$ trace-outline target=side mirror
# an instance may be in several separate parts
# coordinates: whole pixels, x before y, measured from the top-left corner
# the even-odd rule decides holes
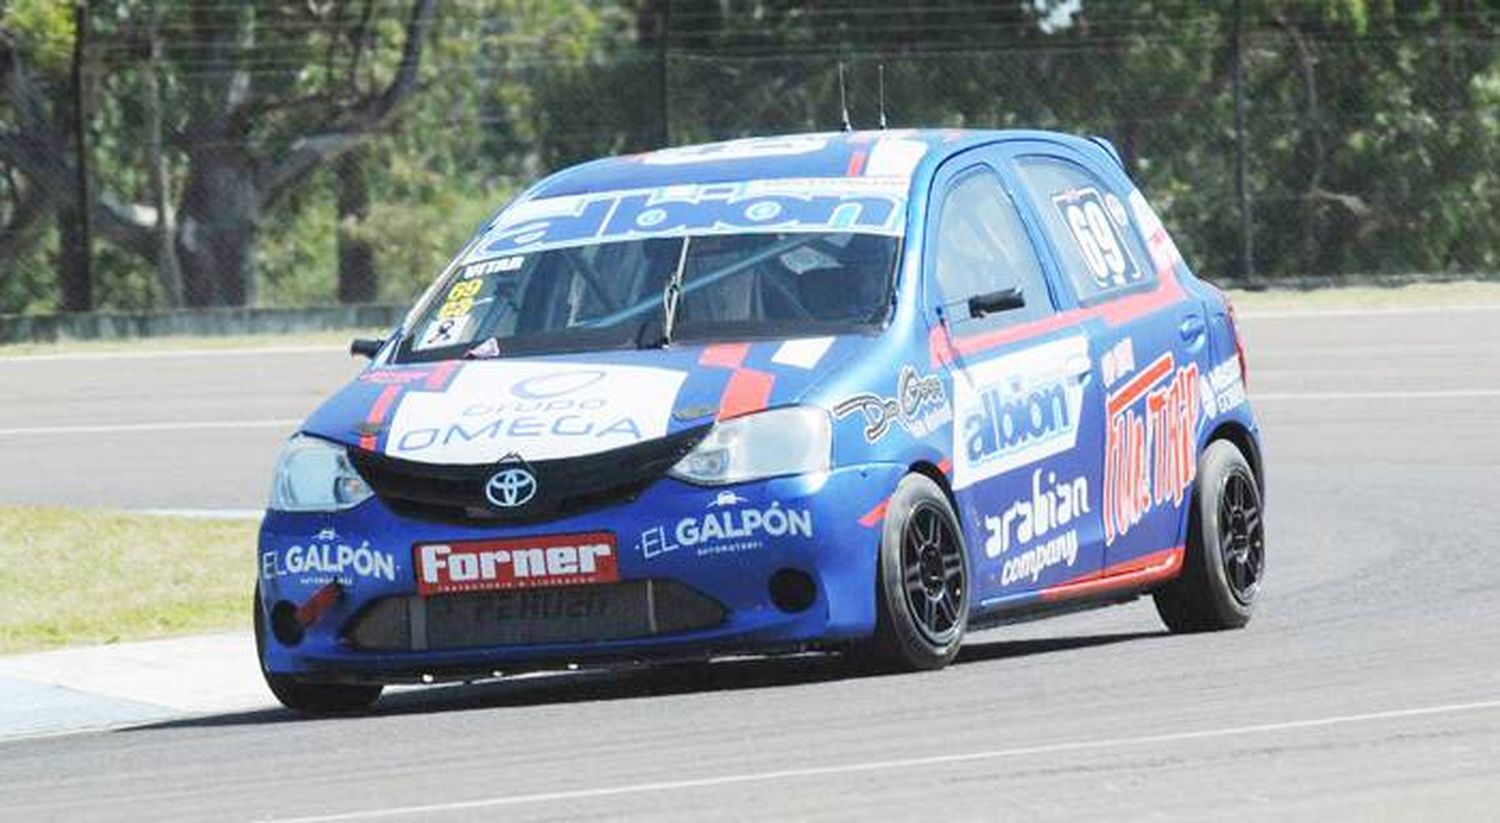
[[[351,356],[361,356],[369,359],[373,359],[385,343],[385,339],[365,338],[357,338],[352,341],[350,345],[350,352]]]
[[[990,314],[1009,311],[1025,307],[1025,301],[1023,290],[1017,286],[970,297],[968,304],[971,318],[980,318]]]

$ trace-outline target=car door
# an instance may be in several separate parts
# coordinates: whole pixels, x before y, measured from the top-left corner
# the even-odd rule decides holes
[[[1091,486],[1098,481],[1089,468],[1095,462],[1085,446],[1097,442],[1103,431],[1099,416],[1085,417],[1085,394],[1094,389],[1087,340],[1080,330],[1059,325],[1055,296],[1032,234],[988,151],[966,153],[943,167],[934,186],[936,210],[927,230],[928,307],[952,389],[954,412],[953,483],[973,569],[974,602],[989,608],[1082,575],[1097,574],[1102,559]]]
[[[1036,216],[1088,333],[1091,357],[1102,392],[1092,413],[1104,419],[1104,437],[1089,447],[1104,471],[1098,499],[1103,521],[1105,576],[1135,570],[1143,563],[1172,561],[1181,539],[1186,504],[1196,471],[1196,434],[1200,418],[1198,361],[1206,355],[1206,328],[1200,304],[1184,297],[1171,266],[1156,266],[1141,229],[1156,219],[1117,164],[1058,145],[1041,143],[1010,146],[1008,163]]]

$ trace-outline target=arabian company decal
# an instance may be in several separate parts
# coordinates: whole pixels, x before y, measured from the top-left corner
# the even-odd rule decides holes
[[[985,525],[988,535],[985,544],[986,555],[991,559],[1003,557],[999,583],[1004,586],[1027,580],[1035,584],[1047,569],[1062,564],[1072,567],[1076,560],[1079,546],[1076,528],[1067,527],[1090,512],[1087,477],[1060,480],[1055,472],[1038,469],[1033,472],[1030,498],[1016,501],[999,516],[985,516]]]
[[[1106,545],[1124,536],[1156,507],[1169,504],[1176,508],[1182,506],[1186,491],[1196,477],[1197,463],[1196,438],[1201,411],[1198,366],[1193,362],[1177,370],[1171,352],[1162,355],[1108,398],[1105,464],[1104,517]]]
[[[1072,337],[973,365],[955,379],[954,486],[959,489],[1072,449],[1076,443],[1083,406],[1083,383],[1089,372],[1088,344],[1084,337]]]
[[[783,507],[778,501],[765,506],[745,505],[750,502],[731,491],[723,491],[708,504],[706,513],[680,518],[674,526],[655,526],[642,531],[636,547],[644,558],[649,559],[684,549],[691,549],[694,555],[700,557],[765,549],[767,538],[799,537],[808,539],[814,535],[811,511],[798,507]]]
[[[416,461],[465,464],[490,463],[515,452],[530,461],[564,458],[621,447],[664,435],[678,392],[686,377],[684,372],[656,368],[599,364],[559,364],[519,360],[470,362],[464,365],[445,391],[404,395],[392,421],[386,444],[387,455]]]
[[[914,367],[905,364],[900,370],[895,397],[885,397],[869,392],[853,395],[834,405],[833,413],[837,420],[859,412],[865,423],[864,437],[868,442],[875,443],[883,439],[893,426],[898,425],[917,437],[923,437],[952,420],[952,412],[941,378],[935,375],[920,375]]]

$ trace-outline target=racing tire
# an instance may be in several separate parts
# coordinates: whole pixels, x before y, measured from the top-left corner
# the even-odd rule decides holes
[[[285,707],[300,713],[318,715],[332,715],[358,713],[372,706],[382,694],[383,685],[355,685],[308,682],[292,675],[271,673],[265,666],[265,619],[261,605],[261,595],[257,585],[252,606],[257,658],[264,681],[275,698]]]
[[[968,562],[961,529],[952,505],[938,484],[924,475],[912,473],[903,478],[888,503],[882,530],[876,585],[877,626],[872,642],[855,656],[856,661],[868,667],[901,671],[937,670],[953,662],[959,651],[968,620]]]
[[[1210,443],[1199,459],[1199,473],[1189,518],[1185,564],[1180,576],[1153,593],[1158,614],[1172,633],[1193,633],[1241,628],[1251,620],[1264,571],[1265,549],[1262,499],[1259,486],[1249,462],[1234,444],[1221,440]]]

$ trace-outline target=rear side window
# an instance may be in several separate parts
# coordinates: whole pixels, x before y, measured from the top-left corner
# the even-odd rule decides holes
[[[947,316],[956,321],[969,319],[967,300],[972,297],[1012,287],[1021,288],[1027,304],[1023,309],[992,316],[994,323],[1013,323],[1051,314],[1051,300],[1037,255],[1012,201],[994,173],[982,167],[961,175],[943,198],[936,235],[935,275]]]
[[[1031,156],[1019,158],[1017,166],[1021,180],[1042,218],[1043,226],[1080,301],[1085,302],[1153,282],[1154,276],[1146,250],[1137,230],[1132,226],[1128,206],[1104,182],[1082,166],[1056,158]]]

